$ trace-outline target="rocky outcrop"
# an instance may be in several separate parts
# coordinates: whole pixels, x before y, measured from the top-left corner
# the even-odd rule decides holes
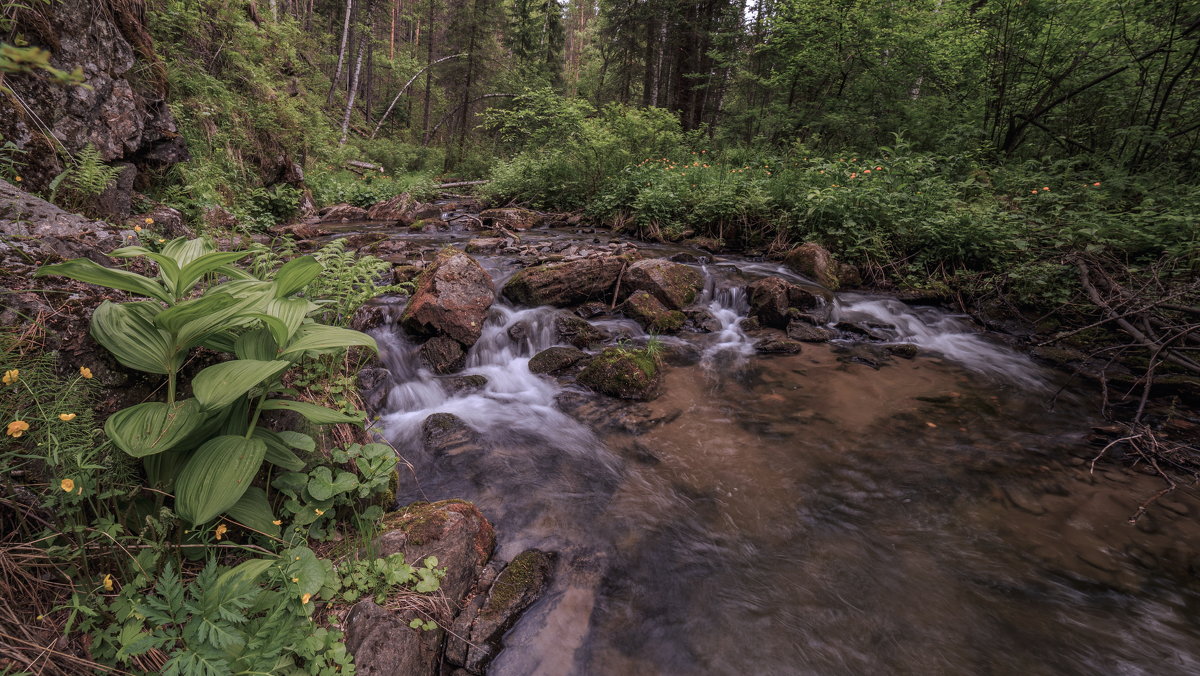
[[[839,266],[828,250],[816,243],[805,243],[788,251],[784,256],[784,263],[795,272],[806,277],[831,290],[837,290],[840,285],[840,271]]]
[[[624,399],[648,401],[657,397],[660,393],[662,377],[662,370],[658,360],[646,351],[612,347],[606,349],[594,358],[578,376],[578,382],[599,393]]]
[[[75,154],[90,144],[98,150],[101,159],[110,164],[127,166],[115,190],[121,193],[107,196],[102,202],[117,211],[104,214],[119,221],[129,216],[129,206],[136,175],[146,169],[158,169],[188,159],[187,150],[166,102],[167,82],[165,69],[155,52],[137,4],[112,0],[63,0],[53,3],[24,3],[29,9],[15,8],[11,33],[52,52],[51,65],[68,72],[80,68],[87,86],[61,86],[37,74],[9,74],[4,83],[14,95],[0,97],[0,135],[24,152],[21,174],[30,189],[44,190],[64,168],[58,147]]]
[[[686,320],[686,316],[678,310],[668,309],[658,298],[643,290],[638,290],[629,296],[620,308],[625,315],[636,321],[647,331],[654,334],[671,333],[678,332],[683,326]]]
[[[789,308],[804,310],[817,308],[823,303],[819,297],[799,286],[778,277],[767,277],[752,282],[749,287],[750,316],[758,319],[762,326],[784,329],[790,321]]]
[[[473,345],[480,336],[488,310],[494,300],[494,286],[490,276],[471,256],[452,250],[446,250],[440,254],[435,262],[424,271],[401,319],[401,325],[412,336],[446,336],[466,347]]]
[[[519,208],[496,208],[485,210],[480,213],[480,219],[485,229],[500,228],[511,230],[525,230],[542,225],[545,220],[544,215],[527,209]]]
[[[113,265],[113,261],[103,254],[128,243],[139,236],[131,228],[124,232],[102,221],[97,221],[69,213],[0,179],[0,259],[5,261],[5,272],[14,273],[19,269],[9,266],[25,266],[35,262],[43,264],[86,256],[104,265]]]
[[[549,348],[538,353],[531,358],[528,364],[529,372],[536,374],[554,374],[564,370],[584,359],[588,355],[577,348],[559,346]]]
[[[411,214],[413,210],[419,203],[407,193],[403,193],[375,204],[366,210],[366,218],[373,221],[396,221],[407,225],[411,224]]]
[[[536,266],[520,270],[510,278],[503,288],[503,294],[514,302],[531,306],[548,305],[562,307],[574,305],[591,300],[605,300],[610,296],[625,263],[624,259],[614,256],[599,256],[597,257]]]
[[[693,302],[703,286],[703,277],[699,271],[689,266],[662,259],[646,259],[629,264],[622,281],[622,286],[631,293],[643,291],[651,295],[669,310],[680,310]]]
[[[495,535],[491,524],[473,504],[458,500],[447,500],[433,503],[415,503],[385,517],[382,526],[384,532],[375,539],[373,550],[375,556],[383,557],[398,553],[403,554],[406,562],[418,562],[429,556],[437,556],[440,566],[448,569],[440,589],[451,604],[459,604],[471,588],[490,558],[495,545]]]
[[[355,658],[355,673],[365,676],[393,676],[401,674],[416,676],[433,676],[437,670],[439,648],[444,634],[443,630],[426,631],[412,628],[402,615],[381,607],[369,599],[356,604],[347,615],[344,626],[345,642],[347,649]]]

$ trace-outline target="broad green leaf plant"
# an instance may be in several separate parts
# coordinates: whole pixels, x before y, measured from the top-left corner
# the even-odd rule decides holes
[[[291,410],[315,424],[362,424],[364,418],[309,403],[279,398],[282,376],[301,358],[357,346],[378,350],[374,340],[362,332],[320,324],[310,316],[321,307],[301,294],[304,288],[322,272],[322,265],[309,255],[286,262],[267,282],[233,265],[249,252],[219,252],[210,238],[175,239],[155,251],[136,245],[112,251],[114,258],[146,258],[157,264],[159,274],[152,278],[125,270],[108,268],[84,258],[42,267],[36,276],[56,275],[121,290],[146,299],[120,303],[105,301],[93,312],[91,335],[126,367],[167,377],[166,400],[137,404],[111,415],[104,432],[124,453],[142,460],[152,486],[175,494],[175,512],[196,526],[225,513],[248,526],[277,537],[279,530],[264,491],[251,486],[264,461],[296,473],[306,464],[293,451],[313,449],[312,437],[297,433],[278,433],[258,425],[262,411]],[[200,346],[231,354],[236,358],[202,369],[190,382],[191,397],[180,398],[180,370],[189,352]],[[211,276],[224,280],[207,286],[199,284]]]

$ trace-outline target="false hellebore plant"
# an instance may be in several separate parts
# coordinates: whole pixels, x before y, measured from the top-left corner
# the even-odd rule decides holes
[[[282,390],[281,377],[302,356],[357,346],[378,350],[374,340],[362,332],[320,324],[308,317],[320,306],[297,294],[323,270],[312,256],[297,257],[281,267],[270,280],[261,280],[232,265],[247,252],[218,252],[211,240],[177,238],[155,252],[137,245],[112,251],[114,258],[146,257],[159,265],[156,279],[123,270],[106,268],[84,257],[41,268],[36,275],[59,275],[128,292],[151,299],[120,303],[105,301],[95,310],[90,327],[93,337],[127,367],[167,377],[166,402],[145,402],[120,410],[108,418],[104,430],[115,445],[134,458],[141,458],[152,486],[175,493],[175,512],[196,526],[223,513],[254,529],[277,536],[279,530],[263,489],[250,486],[264,460],[293,472],[301,470],[305,464],[291,449],[313,449],[312,437],[294,432],[276,432],[257,425],[263,410],[292,410],[315,424],[362,423],[362,418],[309,403],[272,397]],[[179,372],[188,352],[197,345],[235,355],[235,359],[207,367],[193,377],[190,398],[178,398]],[[228,280],[193,293],[202,278],[214,273]]]

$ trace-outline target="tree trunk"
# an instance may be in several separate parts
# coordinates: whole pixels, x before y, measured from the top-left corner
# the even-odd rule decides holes
[[[334,75],[331,79],[331,84],[328,92],[326,105],[332,105],[334,93],[341,77],[345,62],[345,58],[349,37],[349,30],[353,8],[353,0],[346,0],[345,16],[342,35],[337,64]]]
[[[341,133],[338,146],[343,146],[347,139],[350,120],[359,85],[359,80],[366,47],[370,40],[370,0],[368,0],[366,8],[367,16],[367,27],[360,39],[357,51],[355,66],[350,80],[347,101],[341,125]]]

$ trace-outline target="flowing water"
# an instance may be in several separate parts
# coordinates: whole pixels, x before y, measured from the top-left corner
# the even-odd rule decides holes
[[[396,332],[377,333],[393,380],[384,429],[413,469],[398,489],[400,502],[461,497],[475,502],[496,526],[501,561],[532,547],[559,553],[553,585],[510,632],[490,674],[555,674],[1169,674],[1200,673],[1199,598],[1190,573],[1199,562],[1195,496],[1179,492],[1130,525],[1137,504],[1160,488],[1151,476],[1105,462],[1089,467],[1098,450],[1084,438],[1094,419],[1094,396],[1062,388],[1064,376],[1040,368],[959,317],[881,297],[844,294],[836,300],[835,318],[878,326],[875,346],[839,341],[787,356],[759,356],[738,323],[747,310],[743,281],[764,274],[791,274],[767,264],[726,259],[703,267],[707,282],[702,298],[721,326],[717,331],[668,339],[675,351],[699,356],[668,368],[663,396],[650,403],[619,402],[528,370],[528,358],[557,342],[551,308],[518,308],[498,300],[463,373],[487,376],[484,388],[456,394],[450,380],[422,370],[413,344]],[[478,439],[440,455],[422,448],[421,422],[436,412],[454,413],[478,433]],[[910,360],[881,357],[880,341],[918,345],[920,355]],[[596,322],[637,342],[643,334],[632,322],[614,318]],[[515,269],[511,260],[480,258],[500,283]]]

